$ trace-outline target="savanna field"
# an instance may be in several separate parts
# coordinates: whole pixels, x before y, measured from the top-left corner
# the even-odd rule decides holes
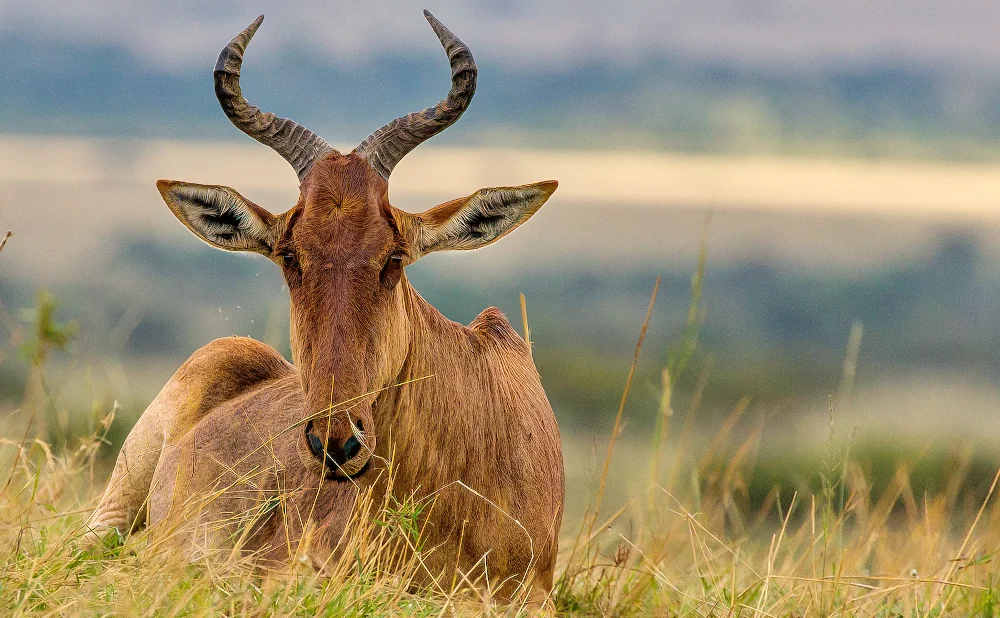
[[[0,467],[0,617],[440,616],[1000,618],[1000,43],[1000,2],[983,0],[663,2],[531,1],[412,3],[156,3],[0,2]],[[547,587],[560,475],[559,444],[566,477],[553,590],[539,608],[523,587],[503,604],[523,572]],[[120,531],[143,495],[150,526]],[[205,344],[234,335],[253,339],[230,340],[171,378]],[[465,330],[486,307],[497,307],[529,346],[522,346],[494,313]],[[101,500],[113,471],[124,482]]]
[[[586,463],[568,461],[569,477],[586,476],[587,495],[575,495],[571,484],[552,605],[558,616],[995,616],[1000,610],[1000,586],[994,561],[1000,545],[1000,511],[995,490],[1000,473],[989,458],[965,446],[900,453],[879,449],[838,422],[851,399],[864,329],[857,323],[849,335],[836,388],[829,393],[824,444],[807,456],[783,457],[761,451],[770,428],[765,414],[753,413],[750,398],[738,398],[708,434],[696,430],[711,364],[699,361],[705,259],[704,248],[692,281],[687,315],[660,370],[657,418],[650,431],[629,432],[629,403],[658,291],[655,287],[644,322],[636,322],[632,368],[620,375],[619,405],[605,411],[614,428],[593,443]],[[52,357],[71,354],[79,325],[58,319],[54,299],[42,293],[2,352],[30,366],[22,404],[4,419],[0,607],[8,616],[212,616],[216,615],[337,616],[509,615],[516,612],[468,592],[461,576],[418,590],[407,584],[420,570],[421,533],[417,517],[433,503],[358,503],[340,557],[318,570],[303,557],[285,572],[264,572],[240,552],[182,548],[140,532],[128,538],[113,537],[97,548],[83,547],[84,521],[100,495],[122,435],[120,403],[94,399],[87,410],[65,402],[59,383],[88,370],[85,360],[53,366]],[[622,493],[621,462],[640,483]],[[401,565],[401,547],[419,550]]]

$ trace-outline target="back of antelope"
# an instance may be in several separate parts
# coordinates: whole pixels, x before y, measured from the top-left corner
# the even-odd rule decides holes
[[[275,560],[286,559],[305,526],[319,527],[312,555],[333,552],[358,489],[369,486],[376,495],[422,501],[423,583],[428,584],[459,569],[495,598],[512,599],[529,590],[532,602],[541,603],[551,592],[564,495],[564,472],[557,424],[526,345],[496,308],[487,309],[467,327],[446,319],[409,285],[404,268],[431,251],[482,248],[507,234],[534,214],[556,189],[556,181],[482,190],[413,215],[389,205],[387,180],[397,163],[417,145],[454,123],[471,103],[478,73],[469,48],[425,11],[450,60],[453,84],[447,98],[434,107],[396,119],[371,134],[353,151],[344,155],[301,125],[259,110],[244,99],[239,85],[243,52],[262,21],[262,15],[223,49],[214,72],[216,93],[226,115],[242,131],[278,152],[293,166],[301,182],[298,203],[276,216],[227,187],[160,180],[157,185],[169,208],[193,233],[216,248],[262,253],[281,268],[290,293],[292,366],[271,348],[247,338],[218,339],[193,354],[164,387],[128,436],[105,494],[89,522],[95,538],[113,528],[125,533],[144,525],[160,525],[199,539],[203,546],[239,545]],[[394,455],[392,484],[386,481],[389,455]]]

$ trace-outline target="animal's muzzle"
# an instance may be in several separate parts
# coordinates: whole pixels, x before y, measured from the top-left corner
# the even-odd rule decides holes
[[[371,451],[368,447],[362,420],[358,419],[354,424],[353,434],[344,441],[330,435],[325,446],[320,436],[313,432],[313,420],[309,421],[305,428],[305,435],[309,450],[315,457],[321,461],[328,477],[337,480],[353,479],[363,474],[369,468]]]

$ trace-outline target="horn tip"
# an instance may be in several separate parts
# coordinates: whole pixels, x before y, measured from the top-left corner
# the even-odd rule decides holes
[[[248,38],[253,36],[256,32],[259,27],[262,23],[265,15],[261,14],[242,32],[248,36]]]
[[[453,33],[441,22],[425,8],[424,13],[425,18],[441,42],[446,48],[448,44],[454,41],[455,42],[461,43]]]

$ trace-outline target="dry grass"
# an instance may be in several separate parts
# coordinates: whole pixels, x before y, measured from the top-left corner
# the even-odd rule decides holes
[[[1000,546],[1000,508],[996,504],[997,472],[986,498],[975,510],[963,508],[961,472],[940,495],[914,496],[906,468],[901,466],[888,490],[873,496],[870,480],[858,464],[846,457],[830,462],[818,494],[783,496],[775,489],[761,512],[746,513],[747,478],[752,474],[760,432],[732,448],[700,454],[696,463],[656,483],[643,509],[636,502],[610,516],[590,537],[576,543],[581,548],[564,565],[556,598],[567,613],[590,615],[793,616],[997,616],[1000,591],[994,558]],[[722,445],[743,409],[741,404],[721,430],[716,445]],[[626,533],[609,524],[626,516],[633,521]]]
[[[696,390],[675,433],[672,426],[677,405],[673,387],[697,341],[704,253],[693,283],[692,309],[680,346],[664,372],[661,413],[654,436],[646,492],[612,513],[601,508],[633,372],[629,374],[593,504],[579,528],[565,533],[552,605],[559,615],[606,616],[993,616],[1000,614],[1000,579],[994,560],[1000,547],[1000,509],[996,495],[999,470],[986,494],[973,503],[966,485],[968,468],[959,466],[936,495],[914,495],[909,469],[901,464],[888,487],[875,493],[869,473],[851,457],[849,447],[831,434],[818,492],[786,495],[776,488],[758,511],[748,509],[748,489],[765,426],[744,431],[747,401],[740,401],[706,450],[689,451],[700,396]],[[294,560],[285,572],[265,572],[241,551],[201,548],[197,555],[144,531],[91,550],[83,547],[84,522],[100,492],[96,458],[113,419],[113,412],[97,424],[96,434],[58,452],[25,433],[0,442],[0,616],[373,616],[510,615],[524,609],[495,607],[473,592],[462,574],[429,588],[412,586],[421,573],[420,513],[428,504],[359,501],[340,553],[317,570],[307,559]],[[859,325],[852,330],[841,389],[831,406],[831,429],[837,406],[849,399],[862,331]]]
[[[993,560],[1000,545],[1000,509],[995,498],[996,477],[986,499],[976,509],[963,508],[962,477],[955,477],[940,495],[914,496],[904,467],[886,492],[875,496],[863,471],[840,449],[832,449],[821,491],[813,495],[773,495],[762,512],[745,513],[746,478],[752,473],[759,431],[735,445],[729,439],[744,408],[741,404],[721,430],[710,452],[699,453],[693,466],[679,462],[690,458],[679,452],[656,477],[649,494],[610,514],[595,513],[564,538],[554,605],[564,615],[821,616],[995,616],[1000,605],[1000,588]],[[213,615],[346,616],[407,615],[415,616],[504,614],[463,589],[462,575],[433,589],[413,589],[409,582],[420,570],[418,504],[377,504],[361,500],[342,554],[319,571],[300,559],[285,573],[262,573],[249,557],[233,551],[190,553],[142,533],[94,550],[81,549],[82,522],[95,502],[100,481],[93,479],[94,459],[101,441],[97,435],[68,452],[54,455],[42,441],[5,441],[3,481],[0,497],[0,614],[7,616],[122,615],[205,616]]]

